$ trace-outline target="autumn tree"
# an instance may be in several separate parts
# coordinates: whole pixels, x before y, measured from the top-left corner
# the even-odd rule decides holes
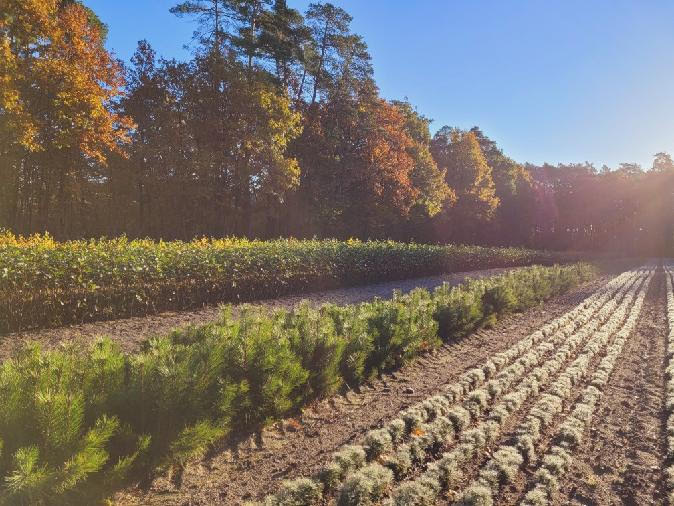
[[[448,186],[445,180],[446,170],[440,169],[433,158],[430,149],[431,140],[430,127],[430,120],[422,115],[407,101],[393,101],[392,103],[404,117],[405,121],[404,129],[410,139],[410,144],[407,150],[414,163],[410,178],[412,184],[417,191],[417,198],[409,214],[409,219],[407,223],[399,223],[398,228],[405,238],[411,238],[424,241],[433,240],[433,235],[430,218],[437,216],[443,209],[451,207],[456,201],[456,195],[453,189]]]
[[[105,166],[110,153],[122,153],[124,145],[129,142],[130,121],[112,111],[110,104],[121,95],[124,82],[122,68],[103,47],[101,22],[92,22],[92,13],[77,2],[64,2],[57,0],[3,0],[0,12],[0,50],[3,54],[0,99],[0,125],[1,151],[7,156],[2,175],[13,190],[11,200],[2,213],[13,228],[22,232],[49,230],[58,236],[71,236],[82,232],[76,228],[86,226],[91,208],[90,195],[95,194],[100,178],[101,167]]]
[[[345,177],[338,177],[342,182],[347,181],[346,192],[341,199],[345,206],[344,212],[345,226],[357,225],[356,231],[362,234],[375,237],[385,237],[396,225],[400,225],[403,218],[407,218],[411,209],[420,197],[419,189],[413,184],[412,177],[415,166],[415,161],[410,152],[414,147],[413,141],[406,131],[405,118],[396,107],[383,100],[379,99],[357,117],[354,134],[356,139],[360,139],[352,153],[353,161],[344,165]]]
[[[388,102],[379,98],[367,46],[360,36],[349,31],[351,18],[347,13],[331,4],[310,4],[306,17],[312,40],[298,98],[307,100],[297,106],[304,111],[304,133],[292,146],[302,169],[300,189],[296,196],[294,221],[303,216],[309,216],[306,229],[320,235],[325,231],[342,236],[357,235],[367,237],[407,237],[410,220],[434,216],[453,195],[444,181],[444,175],[434,162],[429,152],[430,138],[427,120],[416,113],[408,104]]]
[[[0,0],[0,225],[21,233],[47,230],[60,237],[128,234],[173,239],[205,235],[370,237],[439,242],[455,241],[521,245],[560,249],[616,250],[636,254],[660,255],[674,250],[674,163],[668,153],[656,153],[651,171],[631,162],[598,171],[589,163],[534,166],[513,161],[476,126],[470,132],[444,126],[431,139],[430,122],[408,102],[383,100],[374,78],[371,58],[365,40],[351,30],[351,15],[331,3],[312,3],[303,15],[283,0],[182,0],[170,10],[176,15],[198,21],[190,57],[185,62],[158,57],[148,42],[141,40],[126,72],[103,47],[107,27],[77,0]]]
[[[500,202],[496,194],[492,171],[481,149],[475,133],[445,126],[436,133],[431,144],[431,152],[438,166],[446,172],[446,184],[456,192],[457,200],[455,206],[447,210],[439,221],[441,237],[473,242],[479,235],[480,229],[492,219]]]
[[[408,151],[414,144],[405,129],[405,118],[396,107],[380,99],[376,99],[365,107],[361,107],[358,101],[336,100],[324,103],[295,146],[303,170],[301,187],[302,209],[309,209],[310,225],[315,231],[326,230],[341,237],[356,236],[385,237],[394,227],[403,223],[419,196],[419,191],[413,184],[411,179],[415,163]]]
[[[494,181],[495,194],[499,201],[495,216],[487,230],[488,235],[484,238],[488,243],[507,245],[527,244],[530,238],[535,216],[535,196],[532,177],[523,165],[506,156],[493,140],[489,138],[477,127],[473,127],[470,131],[474,134],[489,166],[492,170],[492,177]]]

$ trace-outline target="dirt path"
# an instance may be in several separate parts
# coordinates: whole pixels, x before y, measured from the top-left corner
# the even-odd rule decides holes
[[[117,495],[116,500],[121,504],[145,504],[194,505],[217,504],[237,505],[246,500],[258,498],[273,490],[279,480],[310,474],[325,463],[330,454],[345,444],[358,441],[368,430],[380,426],[406,407],[439,391],[442,385],[456,379],[462,372],[508,346],[537,329],[547,321],[560,315],[592,293],[605,282],[607,278],[601,278],[524,313],[507,317],[490,330],[482,330],[457,343],[445,346],[434,354],[421,358],[399,371],[371,385],[358,394],[354,393],[321,402],[306,409],[300,420],[284,422],[267,430],[260,441],[250,440],[236,448],[219,448],[209,458],[189,466],[182,477],[182,484],[178,488],[166,475],[155,479],[148,490],[133,489]]]
[[[0,336],[0,360],[7,358],[26,341],[38,341],[46,347],[53,347],[61,343],[75,340],[85,342],[99,336],[107,336],[120,343],[124,351],[131,352],[138,349],[140,345],[150,337],[165,334],[178,327],[208,323],[219,318],[220,310],[218,306],[208,306],[197,311],[181,312],[167,312],[155,315],[73,325],[58,328],[19,332]],[[500,274],[514,268],[496,268],[476,271],[453,273],[431,277],[417,278],[290,296],[256,302],[254,304],[274,308],[289,308],[304,300],[314,305],[318,305],[329,302],[339,304],[351,304],[370,300],[376,297],[390,298],[395,290],[406,292],[418,287],[432,289],[446,282],[452,285],[459,284],[470,278],[478,278]]]
[[[665,502],[662,472],[665,450],[663,398],[665,358],[665,342],[667,330],[664,285],[664,276],[660,271],[653,280],[633,336],[628,340],[593,419],[589,434],[575,456],[573,464],[565,479],[556,505],[635,505],[659,505]]]

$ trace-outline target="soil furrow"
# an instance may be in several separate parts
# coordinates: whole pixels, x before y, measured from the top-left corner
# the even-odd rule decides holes
[[[498,440],[491,445],[489,449],[463,469],[463,479],[460,487],[458,487],[459,494],[456,498],[460,498],[460,491],[470,484],[497,449],[505,445],[514,445],[515,436],[520,426],[532,409],[555,382],[576,359],[580,355],[584,353],[586,344],[593,338],[593,332],[565,362],[558,372],[549,378],[538,394],[531,397],[524,404],[505,425]],[[545,454],[558,429],[577,401],[581,397],[600,361],[605,355],[613,340],[612,337],[591,359],[582,379],[572,388],[571,392],[564,401],[562,411],[555,416],[551,424],[542,431],[541,437],[536,444],[535,455],[539,457]],[[507,505],[516,504],[518,500],[526,489],[528,478],[532,471],[536,469],[536,462],[520,469],[513,481],[503,486],[497,496],[496,505]]]
[[[653,280],[635,331],[625,347],[593,418],[589,434],[575,455],[574,461],[554,504],[597,505],[639,505],[664,504],[662,470],[665,448],[663,402],[666,332],[667,328],[663,286],[664,277],[660,271]]]
[[[533,488],[533,484],[537,482],[536,473],[540,468],[541,461],[548,453],[554,444],[560,429],[567,419],[575,404],[584,396],[589,383],[592,377],[592,372],[606,356],[607,351],[613,346],[612,339],[593,361],[581,384],[576,386],[574,396],[575,400],[567,402],[563,414],[556,418],[552,426],[546,431],[536,447],[535,459],[525,464],[517,478],[503,489],[497,504],[507,506],[520,504],[526,493]],[[623,346],[621,354],[627,349],[631,340],[635,339],[636,327],[630,333]],[[648,288],[647,294],[653,290],[653,283],[658,283],[654,276]],[[641,318],[645,309],[643,304],[638,316]],[[615,374],[615,366],[611,375]]]
[[[569,356],[554,375],[550,377],[546,385],[542,387],[539,393],[533,395],[517,410],[508,417],[501,429],[502,436],[482,450],[480,454],[469,462],[461,465],[462,473],[462,479],[447,494],[448,499],[454,499],[457,492],[470,483],[479,470],[490,457],[495,449],[508,440],[512,432],[520,423],[547,388],[583,351],[592,334],[589,334],[586,339],[579,342],[574,351]],[[516,382],[497,398],[491,401],[491,408],[499,404],[500,400],[505,397],[507,393],[516,391],[521,388],[532,371],[549,361],[557,353],[557,347],[541,357],[539,361],[527,369]],[[418,478],[430,463],[447,451],[451,451],[459,443],[460,437],[449,442],[437,451],[436,455],[430,456],[422,466],[406,477],[405,482],[409,482]],[[491,409],[488,409],[468,426],[460,432],[464,434],[488,420]],[[596,366],[601,358],[601,352],[591,361],[590,370]],[[582,333],[584,328],[597,316],[595,315],[588,322],[577,329],[575,333]],[[574,389],[574,393],[580,393],[581,385]]]

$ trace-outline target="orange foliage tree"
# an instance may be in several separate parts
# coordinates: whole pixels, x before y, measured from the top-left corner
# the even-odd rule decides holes
[[[123,146],[129,142],[129,131],[132,125],[128,119],[113,112],[110,104],[121,95],[124,82],[122,67],[103,47],[102,26],[92,18],[91,12],[79,3],[56,0],[1,0],[0,5],[0,51],[2,55],[0,66],[0,151],[5,159],[1,175],[3,186],[11,188],[11,197],[2,201],[0,211],[7,222],[20,231],[29,232],[48,230],[57,235],[69,235],[68,227],[73,224],[72,215],[86,213],[85,195],[91,194],[87,187],[97,184],[100,167],[105,164],[110,153],[123,153]]]

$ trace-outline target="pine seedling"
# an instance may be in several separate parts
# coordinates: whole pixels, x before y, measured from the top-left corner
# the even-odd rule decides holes
[[[313,506],[319,503],[322,497],[322,492],[323,488],[321,483],[315,481],[307,478],[299,478],[292,480],[284,481],[281,485],[279,492],[274,497],[272,504],[275,506]]]
[[[357,472],[350,475],[340,490],[337,501],[338,506],[368,506],[373,504],[380,499],[389,487],[393,480],[393,473],[388,469],[376,463],[372,463]]]
[[[392,454],[385,455],[380,459],[382,464],[386,467],[392,470],[396,478],[399,479],[408,473],[413,464],[411,454],[411,449],[408,443],[399,446],[397,450]]]
[[[0,497],[6,504],[39,504],[52,493],[52,487],[55,477],[55,472],[49,469],[46,464],[40,462],[40,457],[38,448],[34,446],[19,448],[13,456],[13,464],[11,473],[5,477],[5,491]]]
[[[461,506],[493,506],[493,501],[492,492],[490,488],[483,485],[473,485],[466,490],[458,503]]]
[[[339,467],[343,476],[364,466],[366,462],[366,450],[361,446],[352,445],[348,446],[345,446],[333,455],[333,459]]]
[[[432,506],[435,502],[436,495],[435,491],[425,486],[424,484],[417,481],[405,483],[399,487],[394,496],[393,501],[393,506]]]
[[[373,460],[392,449],[393,445],[392,439],[390,433],[385,429],[377,429],[369,432],[365,437],[365,444],[368,460]]]
[[[406,425],[404,420],[400,418],[395,418],[388,423],[386,427],[391,437],[393,444],[399,443],[403,438],[406,432]]]

